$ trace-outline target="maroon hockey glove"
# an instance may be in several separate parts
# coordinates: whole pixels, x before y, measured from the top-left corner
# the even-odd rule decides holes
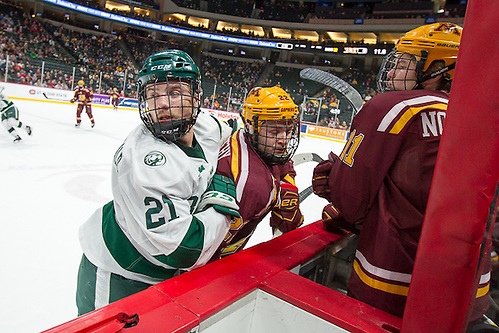
[[[348,232],[352,232],[358,234],[359,232],[357,228],[353,225],[349,223],[343,218],[341,213],[336,207],[331,204],[327,204],[323,209],[322,216],[322,222],[325,230],[336,233],[344,234]]]
[[[303,222],[303,217],[299,208],[299,196],[297,187],[289,183],[282,183],[280,190],[280,202],[279,206],[275,207],[271,214],[270,220],[270,224],[274,231],[277,229],[283,233],[293,230],[300,226]]]
[[[328,183],[328,179],[331,169],[334,163],[328,160],[324,160],[317,165],[314,169],[312,182],[313,190],[315,194],[330,201],[330,188]]]

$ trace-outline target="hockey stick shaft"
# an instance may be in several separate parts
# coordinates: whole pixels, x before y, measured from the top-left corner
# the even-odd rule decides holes
[[[310,186],[305,189],[299,193],[299,198],[300,202],[302,202],[306,199],[313,193],[313,188],[311,184]]]
[[[68,102],[69,104],[70,100],[56,98],[47,96],[45,92],[43,92],[44,97],[49,100],[60,101],[64,102]]]
[[[315,153],[302,153],[296,155],[292,158],[294,166],[295,166],[308,162],[320,162],[324,160],[317,154]],[[299,193],[299,197],[301,203],[313,193],[313,188],[311,184],[310,186],[305,189]]]

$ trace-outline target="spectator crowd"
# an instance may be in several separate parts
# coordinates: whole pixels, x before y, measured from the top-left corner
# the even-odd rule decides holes
[[[334,92],[317,83],[299,78],[299,70],[291,65],[285,67],[272,65],[272,71],[263,71],[270,65],[266,61],[253,59],[237,60],[205,52],[192,53],[189,43],[172,37],[161,40],[142,36],[131,29],[124,36],[107,34],[33,17],[20,8],[5,4],[0,4],[0,80],[9,82],[62,89],[73,89],[76,81],[81,80],[96,93],[106,93],[116,87],[123,96],[135,97],[136,88],[135,84],[138,67],[150,54],[160,50],[174,48],[183,49],[197,58],[203,77],[203,107],[238,112],[248,91],[256,85],[270,86],[278,85],[290,94],[296,103],[303,106],[304,120],[336,128],[348,127],[351,120],[352,109],[349,104]],[[361,93],[366,101],[376,94],[375,73],[355,70],[346,70],[341,73],[334,73],[352,85]],[[321,106],[315,105],[314,98],[321,98]],[[292,63],[297,64],[297,59],[291,59]],[[262,78],[264,72],[268,73]]]

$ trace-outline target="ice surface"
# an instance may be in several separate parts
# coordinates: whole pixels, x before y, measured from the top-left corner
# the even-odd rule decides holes
[[[53,327],[76,317],[75,293],[77,270],[82,255],[78,239],[78,227],[100,206],[112,199],[110,180],[111,164],[115,151],[129,132],[141,122],[137,111],[122,110],[114,111],[110,108],[92,107],[96,125],[92,130],[86,113],[82,113],[82,126],[75,129],[76,105],[19,100],[13,99],[20,111],[20,120],[33,128],[33,135],[29,137],[23,129],[17,129],[23,139],[21,143],[12,143],[13,139],[2,126],[0,132],[0,215],[3,228],[0,250],[2,261],[0,279],[0,309],[3,332],[37,332]],[[315,152],[325,158],[330,150],[339,152],[344,144],[302,136],[298,152]],[[306,224],[319,220],[325,201],[312,194],[301,206]],[[297,166],[297,185],[301,191],[311,184],[312,169],[316,163],[312,162]],[[259,226],[250,241],[249,246],[271,239],[271,229],[265,220]]]

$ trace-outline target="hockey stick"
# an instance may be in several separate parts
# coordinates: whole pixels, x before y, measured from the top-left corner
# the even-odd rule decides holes
[[[305,189],[299,193],[299,198],[300,202],[302,202],[306,199],[313,193],[313,188],[311,184],[310,186]]]
[[[308,162],[320,162],[324,160],[317,154],[315,153],[302,153],[294,156],[292,159],[295,166]],[[310,186],[305,189],[299,193],[299,199],[301,203],[313,193],[313,188],[311,184]]]
[[[354,116],[360,109],[364,103],[361,94],[354,88],[349,84],[340,78],[328,72],[324,71],[314,68],[305,68],[300,71],[300,77],[306,79],[321,83],[332,88],[340,93],[351,104],[354,109]]]
[[[314,161],[315,162],[320,162],[324,160],[317,154],[315,153],[301,153],[301,154],[294,155],[292,159],[295,166],[299,165],[303,163]]]
[[[60,101],[64,102],[68,102],[69,104],[70,100],[56,98],[47,96],[45,92],[43,92],[44,97],[49,100]]]

